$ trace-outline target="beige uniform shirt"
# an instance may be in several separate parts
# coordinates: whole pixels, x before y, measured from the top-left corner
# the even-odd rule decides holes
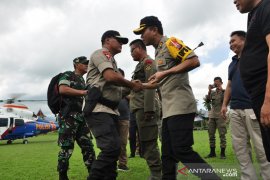
[[[220,91],[212,90],[210,95],[211,105],[211,109],[209,113],[209,118],[222,118],[221,114],[221,110],[224,97],[224,90]]]
[[[189,77],[187,72],[184,73],[172,74],[163,79],[160,83],[160,88],[162,99],[162,108],[163,118],[165,118],[176,115],[192,113],[195,113],[197,109],[195,99],[189,81]],[[155,52],[155,59],[157,66],[157,71],[163,71],[171,68],[179,64],[181,61],[173,59],[169,52],[165,43],[168,38],[165,36],[163,36]],[[194,51],[186,57],[189,58],[195,55]]]
[[[137,92],[131,91],[130,98],[130,109],[132,113],[138,109],[144,109],[144,112],[153,111],[155,111],[155,90],[153,89],[147,89]],[[134,80],[139,80],[144,83],[148,81],[148,78],[156,72],[156,68],[155,61],[151,58],[149,56],[145,58],[137,64],[133,75],[132,78]]]
[[[118,72],[118,70],[116,62],[114,58],[111,54],[106,48],[103,48],[96,51],[91,55],[88,67],[88,71],[86,79],[87,85],[96,86],[94,87],[99,87],[102,92],[102,96],[107,99],[112,100],[110,101],[120,102],[122,95],[121,87],[115,85],[106,81],[102,75],[103,71],[109,68],[115,70],[113,71]],[[94,109],[93,112],[105,112],[107,113],[119,115],[119,114],[118,110],[113,110],[108,107],[98,103]]]

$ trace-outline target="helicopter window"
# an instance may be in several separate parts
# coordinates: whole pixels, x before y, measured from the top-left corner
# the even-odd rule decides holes
[[[8,118],[0,118],[0,127],[7,127],[8,123]]]
[[[15,126],[23,126],[24,125],[24,121],[21,119],[16,119],[15,122]]]

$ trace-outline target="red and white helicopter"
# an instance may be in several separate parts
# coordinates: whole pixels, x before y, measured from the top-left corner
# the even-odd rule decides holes
[[[0,107],[0,140],[7,140],[7,144],[11,144],[13,140],[18,139],[23,139],[23,143],[27,145],[28,141],[27,138],[46,133],[57,130],[59,127],[57,122],[45,120],[43,117],[39,117],[26,106],[22,104],[13,103],[16,101],[18,102],[29,101],[47,101],[45,100],[15,100],[15,98],[11,98],[13,99],[4,100],[0,100],[0,102],[5,102],[5,104],[4,105]]]

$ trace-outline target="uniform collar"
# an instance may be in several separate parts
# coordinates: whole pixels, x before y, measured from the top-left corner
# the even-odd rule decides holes
[[[216,88],[215,92],[218,94],[222,92],[224,91],[222,90],[218,90],[220,89]]]
[[[232,57],[232,61],[237,61],[241,59],[237,57],[239,56],[238,55],[236,55]]]
[[[150,58],[150,57],[148,54],[146,57],[142,58],[140,62],[145,62],[143,61]]]
[[[77,74],[74,70],[73,72],[75,76],[75,77],[80,79],[83,78],[83,75]]]
[[[165,36],[163,36],[160,41],[158,47],[159,48],[161,48],[164,43],[165,43],[168,38]]]

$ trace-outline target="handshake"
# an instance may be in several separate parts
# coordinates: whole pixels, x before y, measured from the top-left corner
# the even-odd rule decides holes
[[[140,91],[144,89],[155,89],[159,87],[158,83],[167,76],[168,72],[164,71],[160,72],[157,72],[148,78],[148,82],[144,83],[143,83],[139,80],[133,80],[131,81],[132,85],[131,89],[136,92]]]
[[[139,80],[132,80],[131,82],[132,84],[131,89],[136,92],[138,92],[144,89],[142,82]]]

